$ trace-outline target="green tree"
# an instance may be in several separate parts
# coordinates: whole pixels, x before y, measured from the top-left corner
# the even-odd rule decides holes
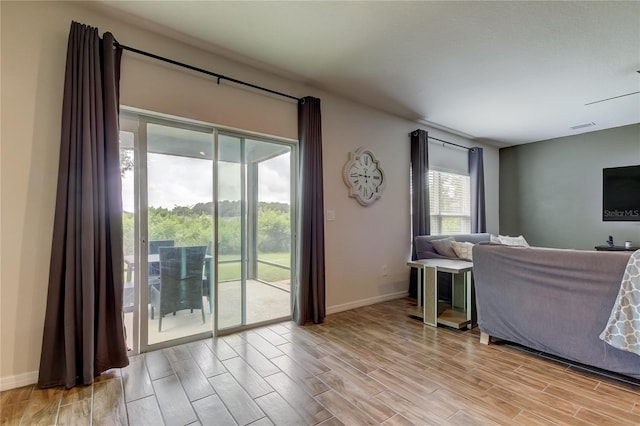
[[[214,211],[213,206],[213,202],[208,202],[206,203],[198,203],[193,206],[192,209],[193,212],[200,215],[207,215],[212,216]]]
[[[148,240],[174,240],[176,246],[208,245],[213,239],[213,232],[214,220],[208,209],[213,205],[208,203],[201,203],[192,207],[186,206],[176,206],[171,210],[161,207],[148,207]],[[283,203],[261,203],[258,214],[258,250],[265,253],[289,252],[291,239],[289,206]],[[236,201],[222,201],[221,205],[225,215],[221,215],[218,221],[219,254],[239,254],[241,249],[241,230],[240,203]],[[134,251],[134,214],[126,211],[123,215],[124,250],[125,255],[132,255]]]
[[[258,218],[258,250],[262,252],[284,252],[289,250],[291,234],[290,231],[290,215],[270,208],[261,209]]]
[[[135,245],[134,220],[134,214],[129,212],[124,212],[122,220],[123,232],[123,254],[126,256],[134,254]]]
[[[241,212],[240,206],[240,202],[236,200],[232,201],[228,200],[221,200],[218,205],[218,215],[221,217],[239,217]]]
[[[221,218],[218,222],[218,241],[219,245],[218,248],[219,254],[234,254],[239,255],[241,251],[241,222],[239,216],[235,218]]]
[[[134,161],[133,159],[134,155],[132,149],[120,148],[120,168],[121,178],[124,178],[125,174],[129,171],[133,170],[134,165]]]

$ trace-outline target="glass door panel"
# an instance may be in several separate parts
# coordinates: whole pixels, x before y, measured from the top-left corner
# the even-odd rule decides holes
[[[219,238],[217,263],[218,279],[218,329],[222,330],[291,317],[291,266],[292,228],[291,145],[248,139],[239,136],[218,134],[218,164],[217,168],[218,198],[217,233]]]
[[[257,232],[256,244],[255,269],[250,276],[251,290],[247,297],[248,313],[248,323],[255,323],[291,316],[291,257],[292,235],[291,150],[289,146],[260,141],[247,140],[249,152],[254,153],[251,184],[255,187],[256,208],[253,218]]]
[[[225,329],[237,327],[243,325],[245,313],[243,301],[246,293],[246,280],[244,271],[246,246],[244,239],[246,228],[245,188],[246,184],[245,168],[242,161],[243,157],[241,139],[223,135],[218,136],[218,207],[217,224],[218,246],[217,271],[218,317],[218,329]]]
[[[210,288],[212,273],[211,268],[213,232],[213,161],[212,157],[213,137],[211,132],[201,131],[161,124],[146,123],[146,132],[147,255],[146,276],[147,302],[145,311],[147,322],[147,344],[150,345],[207,332],[211,330],[212,301]]]
[[[123,310],[127,344],[128,350],[134,353],[138,353],[138,315],[136,299],[137,292],[135,266],[136,228],[135,219],[135,183],[134,179],[135,165],[134,147],[135,137],[135,127],[138,123],[132,123],[122,120],[119,140],[120,144],[120,161],[123,209],[122,225],[123,229],[123,254],[124,258],[123,297]]]

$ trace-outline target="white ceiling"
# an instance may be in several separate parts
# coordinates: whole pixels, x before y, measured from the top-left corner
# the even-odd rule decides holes
[[[151,22],[155,31],[187,36],[216,53],[282,74],[319,88],[409,119],[503,146],[531,142],[640,122],[640,93],[590,105],[586,103],[640,91],[640,1],[619,2],[522,2],[447,1],[411,2],[392,1],[338,2],[281,2],[101,1],[101,6],[137,17],[137,25],[148,26]],[[575,130],[570,127],[594,122],[596,126]]]

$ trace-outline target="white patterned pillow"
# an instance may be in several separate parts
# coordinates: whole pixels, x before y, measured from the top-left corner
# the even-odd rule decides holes
[[[521,235],[517,237],[505,236],[500,235],[499,237],[498,237],[501,243],[505,245],[530,247],[529,246],[529,245],[523,236]]]
[[[469,242],[453,242],[452,245],[453,250],[457,256],[459,258],[472,261],[472,251],[474,244]]]

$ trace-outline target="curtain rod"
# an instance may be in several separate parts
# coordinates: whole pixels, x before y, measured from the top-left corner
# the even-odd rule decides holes
[[[461,148],[468,150],[470,150],[473,148],[469,148],[455,143],[450,142],[440,139],[434,137],[428,136],[428,139],[436,140],[437,141],[455,146]]]
[[[205,74],[217,78],[217,83],[220,84],[220,80],[226,80],[233,83],[250,87],[259,90],[298,101],[301,101],[302,99],[280,92],[260,86],[213,72],[177,61],[157,55],[115,42],[115,45],[125,50],[175,65]]]

